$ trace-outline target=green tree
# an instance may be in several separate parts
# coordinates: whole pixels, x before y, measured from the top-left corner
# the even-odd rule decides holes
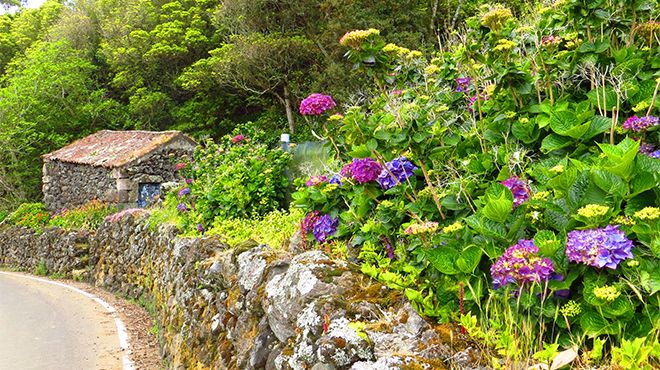
[[[27,199],[38,199],[40,192],[40,183],[41,155],[67,144],[74,139],[96,131],[100,129],[117,127],[119,123],[113,120],[122,116],[117,113],[119,107],[116,103],[105,98],[105,91],[97,86],[94,76],[96,68],[84,54],[72,48],[66,39],[54,42],[37,42],[27,50],[25,56],[14,60],[9,64],[0,93],[0,155],[4,171],[0,183],[8,194],[2,197],[4,203]]]

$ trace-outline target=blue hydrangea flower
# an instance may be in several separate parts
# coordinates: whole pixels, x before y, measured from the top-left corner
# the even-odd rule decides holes
[[[634,257],[631,251],[633,244],[631,240],[627,238],[624,232],[618,229],[619,226],[608,225],[604,228],[599,228],[583,230],[575,230],[568,233],[568,238],[565,253],[569,260],[574,262],[581,263],[595,267],[601,268],[606,267],[612,269],[616,269],[621,261]]]
[[[386,168],[381,171],[378,177],[378,182],[382,188],[386,190],[394,187],[397,183],[401,183],[405,181],[415,173],[412,172],[418,168],[404,157],[399,157],[386,163]]]
[[[315,220],[312,231],[315,238],[318,242],[322,244],[326,242],[327,238],[335,234],[338,226],[338,218],[333,218],[326,214],[321,216],[320,216]]]

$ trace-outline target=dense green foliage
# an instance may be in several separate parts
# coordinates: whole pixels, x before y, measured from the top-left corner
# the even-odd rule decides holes
[[[467,15],[476,11],[478,1],[462,0],[418,0],[403,2],[353,0],[349,1],[227,0],[222,2],[199,0],[154,1],[148,0],[99,0],[63,2],[48,0],[38,9],[22,9],[15,13],[0,15],[0,145],[3,165],[0,169],[0,209],[7,209],[23,200],[37,201],[40,193],[39,156],[98,129],[180,129],[199,138],[211,136],[217,139],[232,130],[237,123],[252,120],[277,139],[281,131],[298,131],[297,138],[306,138],[310,130],[297,118],[296,106],[309,90],[326,90],[343,102],[352,102],[369,93],[372,88],[369,81],[356,74],[347,74],[338,40],[346,31],[355,28],[377,27],[392,40],[430,52],[448,31],[459,26]],[[510,4],[523,9],[524,0],[510,0]],[[4,0],[2,4],[14,4],[19,2]]]
[[[383,92],[366,106],[349,107],[344,116],[321,120],[331,147],[346,164],[353,158],[374,158],[377,180],[365,165],[342,168],[341,183],[316,178],[293,195],[297,205],[308,211],[307,240],[333,244],[348,244],[348,253],[361,262],[363,272],[405,293],[421,312],[444,321],[458,321],[503,359],[505,368],[518,367],[535,358],[553,358],[559,349],[576,345],[585,352],[581,362],[594,364],[611,355],[619,365],[624,357],[629,369],[657,367],[660,329],[660,186],[660,160],[650,155],[648,147],[659,148],[658,125],[639,131],[622,127],[630,116],[657,116],[660,108],[660,46],[658,42],[657,1],[596,1],[566,0],[540,9],[530,25],[520,24],[505,7],[486,7],[481,15],[468,21],[470,28],[460,44],[429,61],[420,53],[387,43],[375,32],[355,32],[344,43],[350,48],[346,56]],[[620,231],[601,229],[633,243],[632,254],[608,266],[576,262],[573,241],[581,231],[594,230],[617,224]],[[523,258],[521,252],[504,252],[512,246],[533,243],[538,250],[521,262],[509,264],[506,258]],[[417,168],[403,176],[400,157],[404,157]],[[495,281],[497,269],[507,270],[507,279]],[[644,348],[643,355],[631,351],[633,340]],[[592,238],[586,245],[596,248],[601,243]]]
[[[58,227],[67,230],[96,230],[104,221],[106,217],[117,212],[117,207],[98,201],[94,200],[73,209],[67,209],[63,210],[58,213],[53,215],[48,223],[48,227]]]

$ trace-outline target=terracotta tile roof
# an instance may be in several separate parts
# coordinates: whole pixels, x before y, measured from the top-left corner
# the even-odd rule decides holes
[[[180,137],[194,145],[194,141],[187,136],[178,131],[165,131],[161,132],[145,131],[117,131],[103,130],[74,142],[60,149],[42,156],[46,160],[106,167],[120,167],[148,154],[161,146],[170,142],[176,138]]]

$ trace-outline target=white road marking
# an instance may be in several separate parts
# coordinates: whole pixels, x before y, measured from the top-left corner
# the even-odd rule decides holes
[[[118,315],[116,310],[113,306],[96,296],[78,288],[59,282],[41,278],[15,273],[3,271],[0,271],[1,274],[28,279],[61,287],[73,291],[93,300],[103,307],[106,311],[112,315],[118,332],[119,344],[123,354],[122,358],[123,370],[135,370],[134,364],[130,357],[131,352],[128,338],[128,334],[125,326]]]

